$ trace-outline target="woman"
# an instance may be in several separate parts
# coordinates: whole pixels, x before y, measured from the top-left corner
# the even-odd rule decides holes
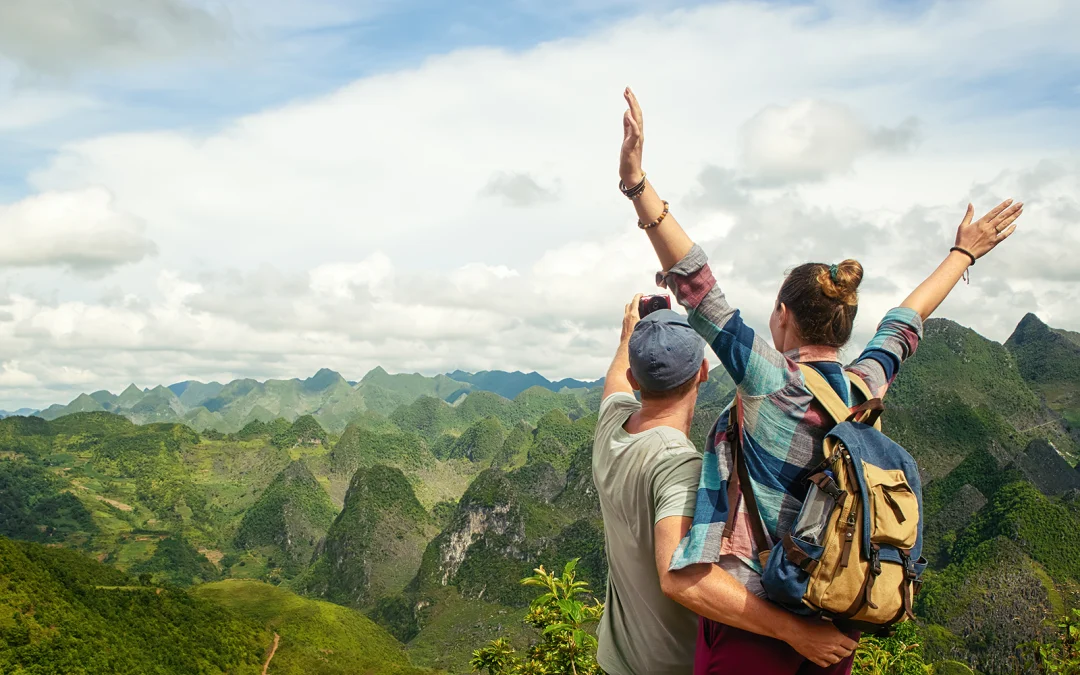
[[[923,324],[975,262],[1011,235],[1023,206],[1008,199],[975,223],[971,204],[958,229],[955,244],[938,268],[897,307],[887,313],[861,356],[847,368],[840,364],[837,351],[849,341],[858,306],[858,289],[864,273],[860,263],[850,259],[837,264],[805,263],[790,271],[781,286],[769,322],[771,342],[755,333],[728,302],[711,273],[705,253],[689,238],[652,187],[642,169],[643,122],[641,108],[628,87],[620,165],[621,190],[631,200],[663,267],[662,280],[689,314],[689,323],[705,338],[735,382],[744,403],[745,461],[764,528],[772,545],[791,528],[805,496],[807,471],[823,459],[822,441],[831,425],[829,414],[813,399],[798,366],[805,363],[820,372],[850,407],[861,402],[844,373],[845,369],[863,380],[875,396],[882,397],[904,360],[916,351]],[[728,412],[724,411],[708,439],[693,525],[671,560],[672,570],[696,564],[719,564],[756,594],[764,596],[760,581],[762,569],[743,499],[733,516],[729,514],[726,493],[732,462],[726,433]],[[807,661],[785,643],[735,629],[703,618],[700,622],[694,673],[849,674],[853,655],[826,669]]]

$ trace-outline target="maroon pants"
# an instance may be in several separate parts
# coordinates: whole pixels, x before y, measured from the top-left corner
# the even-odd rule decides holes
[[[702,618],[700,619],[693,675],[851,675],[854,654],[831,667],[823,668],[806,659],[785,642],[755,634]]]

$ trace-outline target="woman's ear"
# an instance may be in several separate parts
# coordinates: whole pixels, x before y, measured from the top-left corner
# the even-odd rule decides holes
[[[776,309],[778,322],[780,328],[787,328],[791,315],[785,303],[779,302]]]

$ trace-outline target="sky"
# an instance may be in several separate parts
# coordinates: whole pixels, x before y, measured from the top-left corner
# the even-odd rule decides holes
[[[976,265],[938,313],[1002,342],[1028,311],[1054,326],[1080,331],[1080,3],[1064,0],[844,0],[753,2],[530,0],[440,3],[421,0],[6,0],[0,4],[0,408],[40,407],[95,390],[198,380],[305,377],[326,366],[354,380],[379,364],[392,373],[503,369],[591,379],[602,376],[616,347],[623,306],[635,292],[653,292],[657,261],[616,185],[624,86],[633,86],[645,110],[644,169],[691,236],[705,248],[728,298],[762,331],[785,271],[800,262],[860,259],[866,271],[852,352],[871,335],[878,320],[945,257],[968,201],[982,214],[1007,197],[1025,202],[1015,235]]]

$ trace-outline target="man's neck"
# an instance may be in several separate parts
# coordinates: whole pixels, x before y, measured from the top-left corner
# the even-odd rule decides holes
[[[629,417],[624,426],[625,431],[633,434],[642,432],[650,429],[664,426],[674,428],[689,436],[696,403],[696,394],[692,398],[669,401],[643,401],[641,409]]]

